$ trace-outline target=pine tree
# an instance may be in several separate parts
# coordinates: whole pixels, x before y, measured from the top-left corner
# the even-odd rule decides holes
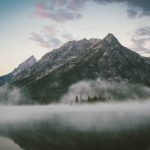
[[[77,97],[76,95],[75,103],[79,103],[78,95]]]

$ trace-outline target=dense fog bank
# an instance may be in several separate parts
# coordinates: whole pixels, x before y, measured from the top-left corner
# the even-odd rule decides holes
[[[84,149],[91,150],[91,149],[98,150],[100,149],[105,150],[134,150],[132,149],[141,150],[148,150],[150,147],[149,141],[150,133],[150,101],[149,100],[141,102],[139,101],[117,102],[110,102],[90,104],[76,104],[72,105],[68,104],[64,104],[54,105],[54,104],[42,106],[0,106],[0,136],[6,137],[12,140],[25,150],[35,149],[41,150],[45,149],[46,150],[80,150]]]
[[[56,123],[63,127],[76,129],[79,130],[114,130],[129,129],[127,128],[134,129],[139,126],[142,126],[150,124],[150,101],[140,102],[136,101],[136,102],[131,101],[129,102],[115,102],[101,103],[81,105],[58,105],[36,106],[0,106],[0,126],[15,125],[15,126],[25,124],[34,124],[36,120],[36,122],[40,122],[45,120],[49,122]]]

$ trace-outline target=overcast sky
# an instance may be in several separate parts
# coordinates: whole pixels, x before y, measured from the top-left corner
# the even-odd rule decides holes
[[[0,0],[0,17],[1,21],[0,28],[0,75],[6,74],[14,69],[20,63],[30,56],[33,55],[38,59],[47,52],[53,49],[58,47],[64,43],[71,40],[78,40],[84,38],[97,38],[101,39],[105,37],[108,33],[114,34],[123,45],[134,50],[142,55],[146,56],[150,56],[150,0]]]

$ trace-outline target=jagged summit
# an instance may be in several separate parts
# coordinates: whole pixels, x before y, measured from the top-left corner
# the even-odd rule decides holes
[[[114,45],[120,45],[120,42],[118,40],[113,34],[109,33],[103,40],[104,41],[108,43],[108,44],[113,46]]]
[[[20,64],[19,64],[17,68],[16,68],[11,72],[10,73],[0,77],[0,86],[5,85],[3,84],[9,83],[15,80],[20,79],[21,79],[22,74],[28,70],[30,70],[31,67],[36,63],[37,63],[37,60],[36,59],[33,55],[31,56],[24,61]]]
[[[38,61],[36,59],[33,55],[28,58],[17,67],[20,68],[25,68],[29,66],[31,66]]]
[[[37,60],[34,55],[32,55],[27,59],[25,60],[32,60],[30,59],[37,61]]]
[[[92,38],[88,39],[84,38],[83,39],[70,41],[66,43],[59,48],[54,51],[61,51],[61,52],[65,50],[66,51],[68,51],[74,49],[75,51],[77,51],[75,50],[80,51],[78,50],[83,51],[88,48],[89,50],[89,48],[93,48],[95,45],[95,48],[98,48],[104,46],[108,46],[121,45],[117,38],[112,34],[110,32],[105,38],[101,40],[101,39],[96,38]]]
[[[89,44],[89,41],[85,38],[84,38],[80,40],[75,41],[77,40],[70,41],[61,46],[59,49],[62,50],[66,49],[66,51],[69,47],[69,50],[73,48],[77,48],[76,47],[80,48],[84,48],[85,45]]]
[[[15,78],[18,74],[24,70],[29,68],[33,66],[37,61],[35,57],[33,55],[28,58],[23,62],[15,69],[14,70],[12,73],[13,74],[13,78]]]

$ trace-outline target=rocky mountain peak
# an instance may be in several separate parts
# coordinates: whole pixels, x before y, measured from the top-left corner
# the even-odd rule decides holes
[[[107,49],[117,46],[121,46],[120,42],[118,40],[113,34],[109,33],[105,38],[101,40],[99,39],[98,38],[96,43],[98,43],[94,45],[96,46],[92,48],[96,49],[100,49],[98,48]],[[93,42],[93,39],[92,40]]]
[[[36,63],[38,61],[36,59],[33,55],[31,56],[19,65],[18,68],[24,68],[29,67]]]
[[[85,38],[84,38],[78,41],[75,40],[71,41],[70,41],[66,43],[62,46],[61,45],[60,49],[68,49],[69,47],[69,49],[77,47],[82,46],[90,42]]]
[[[83,42],[89,41],[85,38],[82,39],[78,41]]]
[[[113,34],[109,33],[103,40],[104,41],[110,45],[114,46],[115,45],[120,45],[119,41],[118,40]]]
[[[16,76],[21,72],[26,69],[27,69],[31,67],[38,61],[36,59],[33,55],[31,56],[23,62],[12,72],[14,78]]]

